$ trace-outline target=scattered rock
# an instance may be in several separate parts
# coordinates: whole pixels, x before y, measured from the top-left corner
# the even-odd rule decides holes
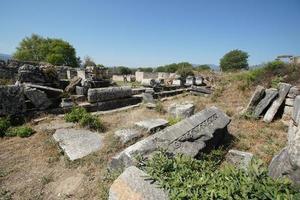
[[[72,161],[83,157],[93,152],[100,150],[103,145],[103,137],[99,134],[95,132],[92,132],[88,130],[80,129],[59,129],[54,133],[53,137],[59,144],[59,146],[63,149],[66,154]]]
[[[46,93],[35,88],[25,88],[25,93],[24,91],[25,96],[29,99],[34,106],[39,109],[42,110],[46,109],[51,106],[52,102],[51,101],[47,96]]]
[[[271,88],[265,90],[265,96],[259,102],[255,107],[252,114],[253,116],[253,117],[257,118],[261,115],[262,115],[265,110],[266,110],[273,100],[277,97],[278,93],[277,89]]]
[[[125,129],[117,130],[115,133],[115,135],[121,139],[119,140],[123,143],[121,144],[125,144],[129,142],[142,136],[143,133],[139,130],[131,128],[127,128],[129,129]]]
[[[73,102],[71,98],[62,98],[62,100],[60,106],[63,108],[69,108],[74,106],[75,104]]]
[[[79,86],[76,86],[76,94],[78,95],[82,95],[86,96],[88,92],[88,88]]]
[[[300,95],[298,95],[295,99],[294,104],[294,108],[292,118],[294,122],[298,125],[299,125],[300,121]]]
[[[224,113],[216,107],[210,107],[190,117],[183,120],[172,126],[166,128],[128,147],[117,155],[113,157],[109,167],[112,169],[118,169],[136,164],[135,156],[140,155],[145,158],[149,157],[152,153],[161,148],[165,149],[172,154],[177,153],[182,153],[194,157],[199,154],[200,151],[209,150],[219,145],[227,133],[227,126],[230,122],[230,118]]]
[[[116,99],[126,98],[127,97],[131,97],[132,95],[132,91],[130,87],[110,87],[106,88],[101,88],[89,89],[88,92],[88,100],[90,103],[99,102]]]
[[[262,86],[258,85],[255,90],[245,110],[245,113],[252,113],[256,107],[257,105],[261,100],[264,97],[265,93],[265,88]]]
[[[26,111],[26,107],[24,95],[24,89],[22,86],[2,85],[0,87],[0,116],[3,115],[12,115],[21,114],[25,112]]]
[[[272,121],[276,114],[279,108],[282,104],[284,102],[285,98],[289,91],[291,87],[291,85],[286,83],[280,83],[279,86],[279,94],[278,98],[274,101],[264,116],[263,121],[269,123]]]
[[[48,122],[42,122],[37,125],[37,129],[45,131],[51,130],[64,129],[75,127],[76,124],[75,123],[67,122],[63,121],[65,120],[59,119],[54,119]]]
[[[190,90],[195,93],[195,92],[200,93],[207,94],[211,94],[212,92],[208,87],[198,86],[192,86]]]
[[[243,169],[247,169],[249,166],[252,160],[253,156],[253,154],[251,153],[235,150],[229,150],[226,156],[226,160],[228,163],[233,164],[233,165]]]
[[[160,129],[164,128],[168,125],[168,121],[164,119],[147,119],[149,120],[139,121],[141,122],[136,122],[135,125],[139,128],[145,129],[148,133],[152,133]]]
[[[68,86],[65,88],[65,92],[70,93],[74,93],[77,85],[78,87],[81,83],[82,78],[75,76],[77,77],[73,77],[70,82]]]
[[[148,103],[156,104],[155,103],[155,101],[152,94],[150,93],[142,93],[143,102],[147,104]]]
[[[150,177],[146,173],[139,169],[133,166],[126,168],[124,172],[114,181],[110,188],[109,193],[109,200],[169,200],[167,192],[162,189],[160,189],[157,183],[152,183],[154,182],[146,177]]]
[[[55,98],[59,98],[60,96],[63,92],[63,90],[51,87],[44,86],[40,85],[32,84],[24,84],[25,87],[34,88],[38,89],[39,90],[44,91],[47,95],[48,97]]]
[[[87,101],[86,96],[82,95],[72,95],[69,97],[73,100],[72,101],[77,103],[86,101],[86,99]]]
[[[195,107],[194,104],[187,102],[179,104],[172,104],[168,109],[168,113],[174,117],[182,119],[189,117],[194,114]]]
[[[292,86],[294,87],[291,87],[287,96],[289,98],[294,98],[299,95],[300,95],[300,88],[296,86]]]
[[[286,98],[285,101],[285,105],[292,106],[294,105],[294,100],[296,99],[290,98]]]

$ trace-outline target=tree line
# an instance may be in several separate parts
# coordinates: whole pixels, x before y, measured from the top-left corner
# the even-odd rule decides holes
[[[84,57],[84,61],[81,60],[81,58],[76,56],[76,51],[74,47],[68,42],[61,39],[51,38],[45,38],[35,34],[33,34],[29,37],[25,37],[19,44],[13,56],[13,58],[24,61],[32,61],[45,62],[50,63],[54,65],[61,65],[74,67],[78,67],[83,66],[83,67],[90,66],[105,67],[101,64],[96,64],[92,58],[88,56]],[[199,65],[195,66],[188,62],[181,62],[179,63],[174,63],[156,67],[156,68],[147,67],[135,68],[131,68],[123,66],[112,67],[108,69],[113,73],[122,75],[127,74],[133,74],[137,70],[145,72],[159,72],[178,73],[185,76],[193,74],[193,71],[211,70],[211,67],[208,65]],[[243,69],[248,70],[249,66],[248,63],[248,53],[241,50],[235,49],[225,54],[220,60],[220,69],[223,71],[234,71]]]

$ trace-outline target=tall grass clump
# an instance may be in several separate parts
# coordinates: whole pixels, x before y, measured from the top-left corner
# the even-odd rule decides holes
[[[34,132],[34,131],[31,127],[27,126],[21,126],[17,127],[9,128],[6,133],[6,136],[12,137],[17,136],[24,138],[22,137],[27,137],[31,136]]]
[[[285,179],[277,179],[275,180],[268,176],[266,168],[262,166],[262,162],[256,160],[250,164],[248,170],[237,168],[227,164],[221,166],[222,156],[218,153],[212,153],[208,155],[204,155],[200,161],[184,155],[179,155],[172,157],[164,152],[159,152],[146,162],[144,169],[158,184],[169,192],[170,199],[178,200],[197,199],[300,199],[300,192],[295,188],[293,186],[291,182]]]
[[[7,118],[0,118],[0,137],[3,137],[4,136],[6,132],[9,128],[11,125],[10,120]]]

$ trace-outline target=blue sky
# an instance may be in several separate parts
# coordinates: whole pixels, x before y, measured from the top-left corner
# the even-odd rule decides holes
[[[178,0],[108,0],[104,1],[88,0],[0,0],[0,53],[12,54],[17,46],[21,39],[34,33],[47,37],[61,38],[69,42],[76,48],[77,53],[81,58],[88,54],[98,63],[110,66],[119,65],[134,67],[148,66],[153,67],[174,62],[186,61],[197,64],[218,64],[221,57],[231,49],[240,49],[250,53],[249,64],[257,64],[274,59],[278,54],[285,54],[300,55],[300,0]]]

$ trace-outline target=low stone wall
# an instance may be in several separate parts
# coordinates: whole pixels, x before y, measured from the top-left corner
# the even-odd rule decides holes
[[[89,89],[88,92],[88,102],[92,103],[105,101],[110,100],[124,98],[133,96],[132,95],[132,89],[129,87],[109,87],[107,88],[99,88]]]

